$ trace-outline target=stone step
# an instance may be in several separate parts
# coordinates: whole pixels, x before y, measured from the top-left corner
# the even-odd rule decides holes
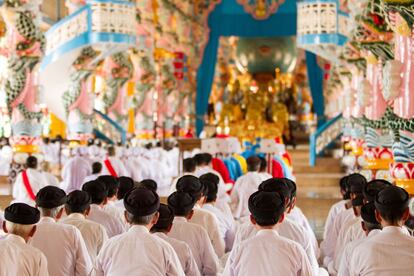
[[[339,173],[299,173],[295,172],[297,186],[300,187],[338,187],[340,178],[345,174]]]
[[[321,173],[321,174],[326,172],[335,173],[342,173],[343,171],[342,167],[334,163],[329,165],[318,165],[314,167],[310,167],[308,163],[295,163],[294,166],[294,171],[300,173]]]
[[[12,199],[12,197],[8,195],[0,195],[0,209],[3,210],[8,206],[9,206],[10,203]]]

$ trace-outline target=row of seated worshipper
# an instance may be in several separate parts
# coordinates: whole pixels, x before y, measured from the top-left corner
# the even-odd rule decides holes
[[[34,208],[22,203],[14,203],[6,209],[4,230],[8,233],[0,245],[0,258],[5,265],[0,266],[0,275],[4,275],[2,269],[13,267],[10,275],[88,275],[93,270],[96,275],[216,275],[251,275],[254,271],[260,275],[326,275],[325,271],[319,268],[317,261],[318,251],[302,221],[306,219],[295,204],[296,198],[296,184],[291,180],[270,178],[262,182],[249,197],[247,208],[250,212],[252,220],[235,222],[232,215],[227,213],[224,202],[219,203],[220,178],[216,173],[208,172],[198,177],[187,174],[176,181],[176,191],[169,195],[165,205],[161,205],[156,182],[151,180],[135,183],[131,178],[106,175],[83,184],[80,190],[75,190],[67,194],[62,189],[52,186],[43,187],[36,193]],[[17,253],[25,261],[15,262]]]
[[[332,206],[328,215],[325,226],[324,239],[321,244],[321,259],[331,275],[411,275],[414,268],[412,260],[414,256],[414,239],[410,234],[410,230],[407,226],[412,219],[408,208],[409,200],[409,194],[403,189],[395,186],[383,179],[378,179],[367,182],[364,176],[355,173],[341,178],[340,187],[343,199]]]

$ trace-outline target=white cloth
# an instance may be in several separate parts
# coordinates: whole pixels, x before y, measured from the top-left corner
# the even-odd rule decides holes
[[[100,176],[101,176],[101,173],[96,173],[98,174],[92,174],[85,177],[82,182],[83,183],[82,185],[90,181],[94,181],[95,180]]]
[[[46,161],[54,165],[60,164],[59,163],[59,153],[60,147],[59,143],[50,143],[48,144],[44,144],[42,147],[42,151],[44,155],[45,161]]]
[[[222,239],[224,239],[225,243],[225,252],[229,252],[233,247],[234,239],[235,237],[236,227],[234,219],[230,215],[230,217],[223,213],[223,211],[217,208],[214,204],[210,203],[205,203],[202,208],[210,212],[215,215],[218,221],[218,224],[220,232]]]
[[[8,176],[10,172],[10,165],[12,161],[13,157],[13,151],[11,147],[9,146],[3,146],[0,151],[0,175],[4,176]]]
[[[47,259],[49,275],[54,276],[58,276],[63,275],[67,276],[88,275],[92,272],[93,266],[86,247],[85,243],[79,230],[71,225],[67,225],[55,222],[54,218],[44,217],[39,220],[35,234],[29,243],[44,253]]]
[[[315,253],[316,257],[319,258],[320,253],[318,241],[317,240],[314,232],[308,220],[299,207],[295,206],[289,213],[287,216],[289,218],[296,222],[300,225],[304,227],[307,231],[308,237],[311,241],[311,244]]]
[[[17,175],[17,177],[13,187],[13,194],[14,202],[20,202],[28,204],[35,207],[35,201],[31,199],[26,189],[23,181],[22,172]],[[48,183],[43,173],[37,170],[28,168],[26,171],[31,188],[35,196],[39,190],[48,185]]]
[[[97,223],[89,220],[85,218],[85,216],[79,213],[73,213],[66,217],[61,220],[61,224],[62,223],[75,226],[81,233],[83,238],[90,257],[93,264],[96,258],[104,243],[108,240],[108,236],[104,227]]]
[[[266,172],[259,172],[259,174],[262,179],[262,181],[265,181],[272,178],[274,177],[270,174]]]
[[[51,186],[54,186],[59,187],[59,183],[60,185],[58,178],[52,174],[48,172],[42,171],[42,173],[47,181],[47,184]]]
[[[88,219],[102,225],[106,230],[108,237],[110,238],[123,233],[126,231],[125,226],[121,219],[118,217],[113,216],[108,213],[102,208],[99,206],[95,204],[91,204],[90,208],[90,212],[88,216]]]
[[[286,218],[283,222],[275,226],[274,229],[281,236],[297,243],[303,248],[308,258],[310,264],[315,275],[319,275],[319,267],[316,255],[311,244],[311,241],[308,237],[306,231],[303,226],[300,225],[288,218]],[[238,230],[235,237],[234,248],[241,244],[245,240],[254,237],[258,232],[254,225],[251,224],[251,222],[245,222],[239,226]]]
[[[155,235],[151,235],[146,227],[136,225],[132,227],[125,233],[112,238],[105,244],[98,256],[95,271],[97,276],[104,275],[165,275],[185,275],[182,268],[179,260],[173,248],[166,242]]]
[[[219,223],[217,217],[212,213],[197,206],[193,208],[194,213],[192,217],[191,216],[190,222],[201,226],[206,230],[212,245],[218,257],[220,258],[224,255],[225,251],[225,243],[223,238],[220,233]]]
[[[369,232],[368,236],[366,236],[360,239],[352,241],[346,245],[341,253],[340,262],[337,275],[340,276],[349,276],[349,270],[350,260],[352,256],[353,252],[357,246],[358,246],[366,240],[372,237],[381,232],[382,231],[378,229],[374,229]]]
[[[256,235],[233,249],[228,260],[223,274],[227,276],[252,275],[258,276],[277,275],[313,275],[312,269],[303,249],[295,242],[280,236],[275,230],[260,230]]]
[[[327,233],[327,236],[323,243],[325,243],[324,248],[323,264],[327,267],[328,267],[329,263],[333,261],[336,244],[337,238],[339,234],[341,228],[344,223],[346,224],[347,222],[355,217],[354,213],[352,208],[340,211],[334,220],[333,225],[333,226],[330,232]]]
[[[219,270],[219,261],[205,229],[199,225],[189,222],[183,217],[175,217],[174,219],[172,228],[168,235],[169,236],[187,243],[191,249],[199,270],[202,275],[216,275]]]
[[[248,173],[238,178],[233,188],[231,195],[231,203],[234,217],[237,219],[250,216],[250,213],[248,209],[248,200],[251,195],[252,194],[257,191],[258,187],[262,182],[262,178],[258,172],[248,172]]]
[[[108,157],[108,159],[110,162],[118,177],[125,176],[129,177],[130,176],[122,161],[119,158],[115,157]],[[102,163],[103,166],[102,171],[102,175],[110,175],[110,173],[107,167],[103,161]]]
[[[208,173],[212,173],[219,177],[218,191],[217,198],[217,203],[223,202],[228,203],[230,202],[230,198],[228,194],[227,193],[227,185],[224,181],[223,178],[220,173],[209,166],[205,166],[201,167],[198,167],[195,172],[194,174],[196,177],[200,177],[200,176]]]
[[[198,267],[190,248],[185,242],[169,237],[164,233],[158,232],[153,234],[155,235],[167,242],[172,246],[176,253],[180,261],[180,262],[186,276],[187,275],[196,276],[201,275],[198,269]]]
[[[413,275],[414,269],[414,238],[406,234],[401,227],[388,226],[383,228],[381,232],[370,238],[355,248],[350,261],[349,271],[351,276],[356,275],[371,276],[386,276],[390,275],[407,276]]]
[[[4,240],[0,240],[0,276],[45,276],[49,275],[48,272],[47,260],[44,254],[39,250],[31,246],[26,244],[25,240],[19,236],[11,234],[8,234]]]
[[[75,190],[81,190],[83,184],[84,184],[83,180],[84,180],[86,176],[91,175],[92,171],[90,164],[85,158],[78,156],[73,156],[70,160],[66,162],[62,170],[62,177],[63,181],[62,188],[68,193],[69,193]]]

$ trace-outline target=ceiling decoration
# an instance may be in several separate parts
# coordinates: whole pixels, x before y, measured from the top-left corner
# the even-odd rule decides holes
[[[273,14],[277,12],[278,8],[286,1],[284,0],[237,0],[238,3],[244,7],[245,12],[246,12],[250,14],[257,20],[264,20],[266,19]]]

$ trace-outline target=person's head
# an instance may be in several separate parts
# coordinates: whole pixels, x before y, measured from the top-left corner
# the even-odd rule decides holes
[[[128,177],[123,176],[119,177],[119,186],[117,194],[117,199],[119,200],[124,199],[125,195],[135,187],[135,183],[133,179],[129,177]]]
[[[67,199],[65,206],[65,210],[67,215],[69,215],[73,213],[79,213],[84,215],[88,215],[89,213],[91,201],[91,197],[90,196],[87,192],[83,191],[75,190],[68,194]]]
[[[124,199],[125,213],[125,217],[127,222],[132,225],[137,225],[146,226],[149,230],[155,225],[158,219],[159,215],[158,210],[160,205],[160,201],[159,197],[156,192],[145,188],[135,188],[126,194]]]
[[[5,220],[2,226],[4,232],[22,237],[26,242],[33,236],[36,230],[36,224],[40,219],[40,214],[39,210],[28,205],[23,203],[14,203],[7,207],[4,212],[4,216]]]
[[[140,182],[139,187],[143,187],[151,190],[155,192],[157,191],[157,189],[158,185],[157,185],[156,181],[155,181],[151,179],[145,179]]]
[[[91,139],[88,139],[87,144],[89,146],[91,146],[95,144],[95,140],[93,138],[89,138]]]
[[[159,214],[159,217],[157,223],[152,227],[151,232],[161,232],[166,233],[170,232],[171,229],[173,224],[174,217],[174,213],[171,207],[165,204],[160,204],[160,206],[158,210]]]
[[[375,200],[376,195],[383,189],[392,185],[391,183],[385,180],[381,179],[377,179],[369,182],[367,184],[364,188],[363,193],[365,203],[366,202],[374,202]]]
[[[209,166],[211,165],[213,157],[210,153],[203,153],[205,164]]]
[[[366,234],[368,236],[369,232],[375,229],[382,229],[382,228],[381,224],[377,221],[375,213],[375,206],[373,202],[370,202],[362,206],[361,211],[361,216],[362,220],[361,224],[362,228]]]
[[[383,189],[378,193],[375,199],[376,215],[377,220],[383,227],[388,226],[402,226],[409,217],[409,210],[408,206],[409,200],[409,194],[403,189],[399,187],[395,186],[391,186]]]
[[[291,200],[291,190],[290,188],[284,180],[285,179],[279,178],[271,178],[261,183],[258,188],[259,191],[272,192],[279,193],[284,200],[284,205],[286,212],[289,208],[291,203],[290,198]]]
[[[359,194],[351,200],[352,207],[354,212],[354,215],[357,217],[359,217],[361,213],[361,209],[364,203],[364,198],[362,194]]]
[[[40,189],[36,196],[36,205],[39,210],[42,217],[50,217],[57,220],[62,216],[63,211],[63,207],[66,202],[67,198],[65,191],[57,187],[53,186],[47,186],[41,189]]]
[[[205,198],[206,198],[205,202],[208,203],[214,203],[217,199],[218,190],[218,186],[217,182],[212,181],[207,178],[200,178],[200,180],[204,187],[205,193]]]
[[[289,211],[294,208],[296,203],[296,199],[297,187],[295,182],[290,179],[286,178],[282,178],[282,181],[289,187],[290,193],[290,198]]]
[[[356,173],[352,174],[350,174],[347,179],[347,184],[349,188],[350,194],[350,198],[352,199],[358,195],[358,194],[362,194],[363,190],[364,190],[366,185],[367,185],[367,181],[365,177],[363,175]]]
[[[341,178],[339,183],[340,187],[340,191],[343,198],[343,200],[348,200],[350,199],[350,195],[349,188],[347,180],[348,176],[345,176]]]
[[[250,156],[252,157],[247,158],[246,163],[247,161],[247,168],[249,172],[257,172],[259,171],[261,162],[259,158],[255,156]]]
[[[260,161],[260,165],[259,172],[266,172],[268,164],[267,163],[266,159],[263,157],[259,157]]]
[[[33,169],[37,169],[38,163],[38,161],[36,157],[34,156],[29,156],[26,160],[26,167],[29,168]]]
[[[108,196],[107,194],[108,200],[110,200],[117,198],[116,197],[119,186],[119,182],[118,178],[111,175],[102,175],[97,178],[97,180],[104,183],[107,190]]]
[[[196,168],[196,160],[195,162],[194,158],[187,158],[183,160],[183,169],[184,173],[191,173],[195,172]]]
[[[82,191],[84,191],[88,193],[91,198],[91,204],[103,205],[107,203],[107,198],[108,192],[105,183],[98,180],[95,180],[87,182],[82,186]]]
[[[208,165],[205,159],[205,155],[202,153],[198,153],[200,154],[196,154],[193,158],[195,162],[197,167],[202,167]]]
[[[107,150],[108,156],[113,157],[116,155],[116,150],[114,146],[109,146]]]
[[[173,211],[175,216],[182,217],[184,217],[190,220],[193,214],[193,209],[196,203],[196,199],[193,197],[188,193],[180,191],[176,191],[169,196],[167,202],[168,202],[168,206],[170,206]]]
[[[50,143],[50,139],[48,137],[44,137],[43,139],[43,143],[47,145]]]
[[[199,178],[196,177],[191,175],[186,175],[178,179],[176,186],[177,191],[180,191],[188,193],[198,201],[202,201],[204,196],[204,187]],[[198,202],[202,204],[204,202]]]
[[[284,218],[284,213],[285,209],[283,196],[282,198],[279,193],[262,191],[258,191],[249,196],[248,207],[251,214],[251,221],[256,227],[261,228],[273,228],[277,224],[283,222]]]
[[[102,172],[102,164],[99,162],[94,162],[92,165],[92,174],[98,174]]]

